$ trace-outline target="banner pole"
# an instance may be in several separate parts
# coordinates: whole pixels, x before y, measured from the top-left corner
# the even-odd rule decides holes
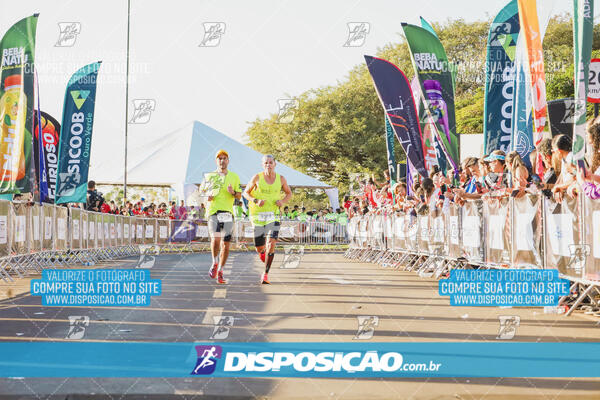
[[[595,118],[598,117],[599,111],[599,103],[594,103],[594,116]]]
[[[128,0],[127,28],[127,42],[126,65],[126,92],[125,127],[125,145],[124,160],[124,164],[123,203],[125,203],[127,198],[127,164],[128,142],[128,94],[129,72],[129,64],[130,42],[130,10],[131,0]]]

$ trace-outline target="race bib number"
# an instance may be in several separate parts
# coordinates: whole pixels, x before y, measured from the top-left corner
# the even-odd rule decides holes
[[[266,222],[275,220],[275,216],[274,212],[262,212],[258,214],[258,220],[262,222]]]
[[[217,216],[218,221],[224,223],[228,222],[232,222],[232,215],[229,213],[218,213]]]

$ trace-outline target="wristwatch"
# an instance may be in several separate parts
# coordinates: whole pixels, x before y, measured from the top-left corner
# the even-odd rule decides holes
[[[253,201],[256,205],[258,203],[258,199],[256,198],[254,198]]]

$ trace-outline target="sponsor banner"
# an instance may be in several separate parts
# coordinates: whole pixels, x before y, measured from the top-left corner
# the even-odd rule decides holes
[[[311,377],[334,378],[451,377],[596,377],[600,366],[600,343],[521,343],[517,342],[445,343],[428,342],[424,343],[381,343],[360,341],[355,343],[260,343],[172,343],[132,342],[128,343],[70,342],[0,342],[0,377],[186,377],[190,378],[237,377]],[[379,320],[379,327],[385,322]]]
[[[91,148],[95,103],[97,75],[101,62],[96,62],[83,67],[74,74],[68,82],[64,102],[62,124],[60,134],[58,168],[55,199],[56,204],[69,202],[86,203],[88,173]]]
[[[406,195],[409,196],[413,195],[412,191],[414,184],[414,167],[411,166],[410,160],[407,159],[406,168]]]
[[[545,76],[542,44],[543,32],[540,27],[536,0],[518,0],[519,15],[521,30],[523,32],[526,60],[525,70],[528,77],[528,82],[531,89],[531,93],[533,109],[533,121],[534,125],[533,144],[536,148],[543,139],[543,133],[547,118]],[[542,175],[543,168],[540,155],[537,159],[536,165],[534,169],[538,175]]]
[[[436,124],[438,135],[447,158],[450,163],[448,167],[456,169],[459,164],[459,145],[456,130],[454,95],[454,85],[452,71],[454,67],[448,60],[443,46],[438,38],[426,29],[413,25],[402,23],[403,30],[412,56],[413,65],[423,93],[427,107],[426,111]]]
[[[33,153],[35,168],[35,178],[40,204],[44,201],[48,199],[48,186],[46,164],[42,151],[43,151],[41,122],[40,107],[39,82],[36,70],[35,75],[35,85],[36,91],[37,109],[34,114],[34,124]]]
[[[419,121],[421,126],[424,160],[426,171],[430,171],[433,166],[437,165],[442,171],[446,171],[447,161],[444,152],[440,147],[440,143],[436,140],[437,134],[437,129],[435,124],[426,111],[424,99],[422,95],[421,88],[417,77],[414,77],[411,83],[411,87],[415,101],[419,109]]]
[[[435,151],[437,161],[441,171],[447,171],[452,166],[449,162],[445,152],[444,153],[443,145],[440,140],[439,132],[436,124],[432,122],[429,122],[426,129],[430,129],[430,133],[425,137],[430,137],[433,144],[432,145]]]
[[[498,14],[493,21],[489,29],[487,49],[484,112],[484,154],[488,154],[495,150],[509,151],[512,131],[512,116],[513,96],[515,89],[515,75],[514,64],[516,53],[516,47],[519,34],[519,21],[517,0],[511,0]]]
[[[512,131],[510,145],[510,150],[517,151],[527,166],[531,166],[529,155],[534,149],[531,92],[531,86],[529,83],[529,74],[526,73],[526,50],[524,40],[524,35],[519,35],[517,44],[514,68],[515,70],[515,79],[512,109],[512,119],[511,123]]]
[[[395,183],[401,181],[402,181],[406,182],[407,164],[406,160],[403,160],[403,161],[397,164],[396,171],[397,176],[396,176],[394,184]]]
[[[423,28],[427,30],[435,36],[438,37],[434,29],[430,23],[421,16],[420,19],[422,29]]]
[[[6,33],[0,42],[1,63],[0,84],[0,194],[28,192],[32,190],[32,159],[34,87],[34,67],[35,39],[38,13],[17,22]]]
[[[170,239],[171,242],[190,242],[195,239],[196,233],[196,224],[191,220],[171,220],[172,225],[173,223],[171,232],[172,232]]]
[[[574,129],[575,107],[575,103],[573,98],[564,98],[562,99],[553,100],[548,102],[548,116],[551,133],[553,137],[563,133],[572,139]]]
[[[420,19],[421,23],[421,27],[427,30],[433,34],[434,36],[438,37],[432,25],[426,20],[421,16]],[[457,69],[455,64],[451,62],[449,63],[453,66],[451,70],[452,70],[452,79],[453,87],[455,90],[455,85]]]
[[[418,115],[409,81],[401,70],[393,64],[385,60],[368,56],[364,56],[379,98],[386,113],[387,120],[391,125],[405,153],[419,173],[424,176],[428,176],[425,168],[421,132]]]
[[[42,171],[42,167],[38,168],[39,160],[41,159],[45,169],[47,185],[47,195],[43,196],[42,186],[40,189],[40,194],[41,200],[50,203],[54,203],[58,166],[58,153],[60,129],[60,123],[46,112],[36,110],[35,126],[34,153],[37,155],[36,160],[36,170]]]
[[[386,142],[386,146],[388,165],[388,170],[390,178],[394,182],[397,178],[396,163],[395,156],[394,135],[394,131],[386,116],[385,118]]]
[[[573,142],[572,146],[573,160],[583,163],[586,151],[586,107],[587,103],[589,68],[591,56],[593,33],[593,0],[574,0],[574,71],[575,93],[574,97],[575,101],[575,117],[573,133]]]

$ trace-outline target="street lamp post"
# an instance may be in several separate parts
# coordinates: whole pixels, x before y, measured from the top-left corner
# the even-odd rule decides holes
[[[127,199],[127,164],[128,142],[128,94],[129,72],[129,62],[130,40],[130,12],[131,0],[128,0],[127,31],[127,39],[126,62],[126,92],[125,125],[125,141],[124,166],[123,201],[125,202]]]

